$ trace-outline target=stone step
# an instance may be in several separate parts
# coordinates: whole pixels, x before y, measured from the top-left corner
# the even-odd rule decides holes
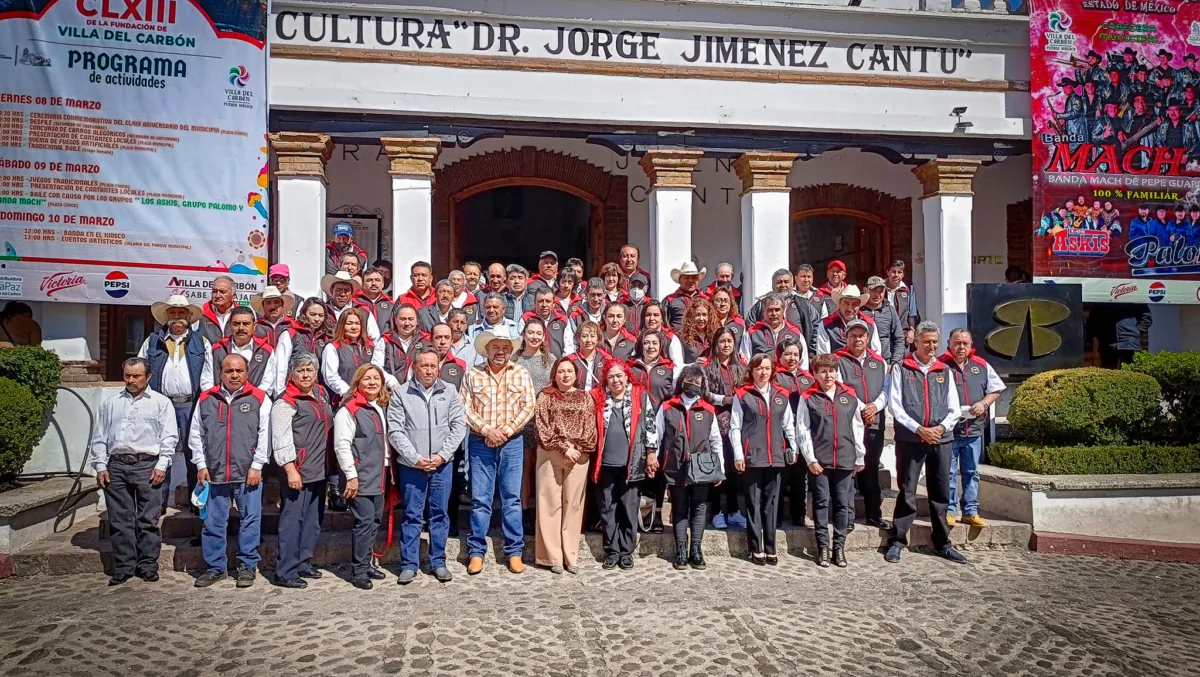
[[[43,539],[13,555],[14,574],[24,576],[106,572],[111,568],[111,542],[100,537],[100,519],[91,518],[62,533]],[[951,531],[952,544],[963,549],[996,548],[1027,549],[1032,532],[1029,525],[989,518],[989,526],[981,529],[958,526]],[[190,544],[190,539],[166,538],[159,561],[163,569],[192,570],[204,567],[201,549]],[[745,531],[708,529],[704,537],[705,556],[747,557],[748,553]],[[348,532],[323,533],[315,558],[318,565],[335,566],[349,563],[351,536]],[[811,556],[815,549],[815,532],[810,528],[789,527],[778,530],[778,551],[800,556]],[[886,532],[866,527],[860,522],[847,539],[846,548],[866,556],[886,544]],[[673,556],[674,542],[669,530],[662,534],[641,534],[636,552],[638,557]],[[931,528],[927,519],[918,518],[910,532],[910,548],[931,547]],[[600,534],[585,534],[581,539],[581,554],[599,559],[603,554]],[[277,535],[263,535],[261,550],[264,568],[273,567],[277,551]],[[447,560],[465,563],[466,557],[464,537],[450,540],[447,545]],[[386,566],[399,561],[399,534],[397,530],[392,547],[385,552],[382,561]],[[498,531],[488,535],[489,557],[494,557],[496,543],[500,540]],[[533,562],[533,537],[526,537],[525,552],[526,562]],[[428,535],[422,534],[422,562],[426,561]],[[385,540],[381,538],[377,548],[382,549]],[[230,561],[235,562],[231,549]]]

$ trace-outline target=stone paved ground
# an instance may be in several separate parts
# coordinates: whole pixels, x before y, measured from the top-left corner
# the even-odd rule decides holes
[[[955,566],[928,555],[908,552],[900,565],[886,565],[876,553],[853,553],[850,570],[820,570],[807,560],[787,556],[778,568],[760,568],[741,560],[713,557],[707,572],[675,572],[666,560],[645,557],[632,572],[606,571],[588,560],[577,577],[532,569],[517,577],[491,562],[481,576],[470,578],[456,565],[454,581],[446,587],[424,575],[405,589],[388,579],[367,593],[328,573],[306,591],[276,589],[261,578],[250,590],[236,590],[230,580],[206,591],[194,589],[189,575],[170,571],[154,586],[135,580],[111,590],[99,574],[0,581],[0,675],[328,675],[660,675],[667,677],[699,675],[1087,675],[1091,676],[1200,675],[1200,567],[987,550],[973,553],[970,566]]]

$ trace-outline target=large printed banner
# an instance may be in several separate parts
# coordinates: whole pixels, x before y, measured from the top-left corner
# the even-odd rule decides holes
[[[1083,284],[1084,301],[1200,303],[1200,159],[1200,4],[1177,0],[1035,0],[1031,12],[1034,174],[1033,274],[1038,281]]]
[[[242,300],[262,286],[267,268],[267,196],[265,0],[0,0],[0,285],[0,298],[106,303],[147,304],[178,292],[200,299],[216,274],[232,275]]]

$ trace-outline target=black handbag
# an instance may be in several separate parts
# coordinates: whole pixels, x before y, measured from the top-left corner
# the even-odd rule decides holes
[[[725,476],[722,470],[722,450],[708,450],[689,454],[686,475],[688,485],[701,484],[713,484],[724,480]]]

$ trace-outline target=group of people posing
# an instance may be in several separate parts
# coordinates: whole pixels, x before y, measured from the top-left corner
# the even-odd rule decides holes
[[[421,531],[429,530],[429,571],[440,581],[452,580],[445,558],[446,539],[458,536],[459,496],[470,495],[467,573],[482,572],[497,492],[503,553],[509,571],[522,572],[525,534],[534,529],[536,563],[557,573],[576,572],[585,517],[603,532],[604,569],[631,569],[639,530],[662,532],[667,498],[678,569],[705,569],[702,543],[705,527],[745,528],[754,564],[777,564],[776,530],[783,518],[804,527],[810,495],[820,566],[848,566],[844,545],[855,519],[855,484],[865,499],[865,524],[890,532],[886,560],[898,561],[917,510],[916,484],[925,468],[936,550],[950,561],[965,562],[947,536],[959,512],[958,474],[962,473],[962,522],[982,527],[977,498],[981,437],[990,406],[1005,386],[974,350],[969,332],[951,331],[942,356],[939,326],[919,319],[899,261],[861,290],[845,281],[846,265],[832,261],[818,290],[810,266],[776,272],[771,294],[743,301],[730,264],[718,265],[713,283],[703,286],[707,271],[688,261],[671,273],[679,288],[656,301],[633,245],[586,283],[572,261],[560,269],[554,252],[543,252],[535,275],[518,266],[468,264],[435,285],[427,262],[411,266],[409,291],[392,298],[390,266],[367,263],[348,235],[339,234],[329,246],[331,271],[322,280],[324,299],[292,296],[286,266],[272,266],[267,289],[244,307],[235,304],[231,279],[218,276],[203,308],[178,295],[151,307],[161,327],[124,366],[125,391],[103,404],[96,424],[91,461],[107,497],[115,561],[112,586],[136,576],[156,581],[160,518],[168,501],[171,460],[183,450],[193,507],[205,521],[199,541],[207,568],[195,584],[204,588],[227,577],[226,528],[231,509],[239,511],[236,584],[253,585],[259,563],[264,474],[278,476],[281,488],[276,585],[300,589],[322,573],[312,564],[326,508],[353,513],[351,580],[365,590],[383,578],[375,543],[382,527],[391,546],[394,510],[401,514],[399,584],[415,580]],[[887,411],[894,420],[900,492],[892,522],[883,520],[879,472]]]

